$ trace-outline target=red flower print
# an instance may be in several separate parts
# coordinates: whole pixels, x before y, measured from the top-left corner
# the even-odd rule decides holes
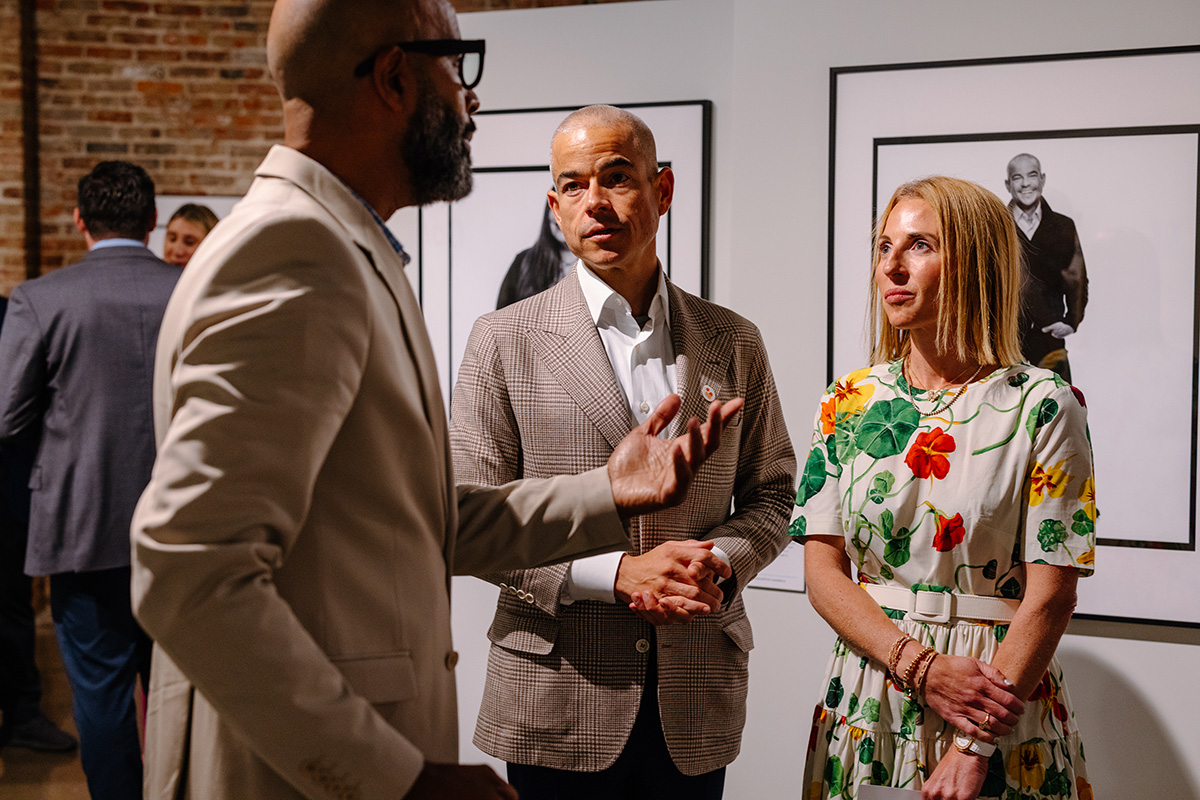
[[[1058,700],[1058,688],[1053,681],[1048,669],[1044,674],[1042,681],[1035,689],[1029,700],[1042,700],[1044,708],[1043,717],[1048,712],[1052,712],[1059,721],[1066,722],[1068,714],[1066,707]]]
[[[940,426],[926,433],[920,433],[906,455],[905,462],[919,479],[933,477],[942,480],[948,473],[950,464],[946,454],[955,452],[956,444],[952,436],[944,432]]]
[[[835,432],[836,405],[837,401],[836,398],[830,398],[829,400],[821,404],[821,410],[820,419],[823,435],[828,435]]]
[[[1070,388],[1071,391],[1081,406],[1086,408],[1086,403],[1085,398],[1081,390],[1072,385]]]
[[[934,536],[934,548],[940,552],[947,552],[963,541],[965,532],[961,513],[957,513],[952,517],[947,517],[940,514],[936,515],[937,519],[937,530]]]

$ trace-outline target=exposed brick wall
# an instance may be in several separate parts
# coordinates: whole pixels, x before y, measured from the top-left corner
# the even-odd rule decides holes
[[[3,0],[0,10],[0,294],[7,295],[13,285],[23,279],[25,273],[24,250],[22,115],[20,63],[19,12],[17,0]]]
[[[271,144],[282,138],[281,107],[266,72],[265,34],[274,0],[37,0],[39,136],[37,144],[41,174],[42,272],[77,261],[85,246],[71,220],[78,179],[100,161],[114,158],[132,161],[147,169],[162,194],[239,195],[249,186],[253,170]],[[0,293],[7,294],[24,276],[24,267],[18,3],[24,0],[0,0]],[[452,0],[460,12],[586,4],[629,0]]]
[[[38,0],[40,141],[43,271],[77,260],[85,247],[71,220],[78,178],[101,160],[124,159],[143,165],[163,194],[240,194],[248,187],[253,170],[269,146],[283,136],[280,103],[266,73],[265,35],[272,5],[268,0],[245,2],[198,0],[194,2],[143,2],[139,0]]]

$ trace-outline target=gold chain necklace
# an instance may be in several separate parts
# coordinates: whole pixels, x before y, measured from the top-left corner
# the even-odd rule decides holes
[[[928,412],[923,412],[917,405],[913,385],[907,374],[907,355],[901,363],[903,377],[908,389],[908,398],[911,406],[922,416],[935,416],[948,410],[965,392],[969,384],[973,382],[982,371],[985,365],[980,364],[972,375],[960,387],[952,396],[950,400]],[[938,397],[938,403],[943,399],[949,388],[940,391]],[[958,381],[954,380],[950,385]]]

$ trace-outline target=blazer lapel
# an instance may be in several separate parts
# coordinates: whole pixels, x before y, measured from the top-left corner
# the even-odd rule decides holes
[[[631,413],[621,392],[606,351],[597,331],[576,276],[570,275],[550,290],[554,294],[549,303],[550,310],[540,324],[528,332],[531,343],[555,378],[589,418],[614,449],[633,427]]]
[[[682,407],[669,427],[669,436],[676,437],[683,431],[687,420],[696,415],[701,421],[706,419],[708,406],[713,399],[732,399],[723,394],[725,378],[729,373],[729,362],[733,352],[732,331],[710,319],[701,305],[673,284],[668,281],[671,333],[675,356],[677,390],[682,400]]]

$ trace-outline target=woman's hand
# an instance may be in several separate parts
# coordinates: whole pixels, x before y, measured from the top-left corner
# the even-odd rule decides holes
[[[921,789],[922,800],[976,800],[981,789],[987,773],[988,759],[979,755],[962,753],[952,747],[939,762]]]
[[[996,668],[975,658],[939,654],[930,666],[924,683],[924,698],[927,704],[952,726],[967,734],[989,743],[1012,730],[1024,708],[1024,703],[1014,692],[1014,688]]]

